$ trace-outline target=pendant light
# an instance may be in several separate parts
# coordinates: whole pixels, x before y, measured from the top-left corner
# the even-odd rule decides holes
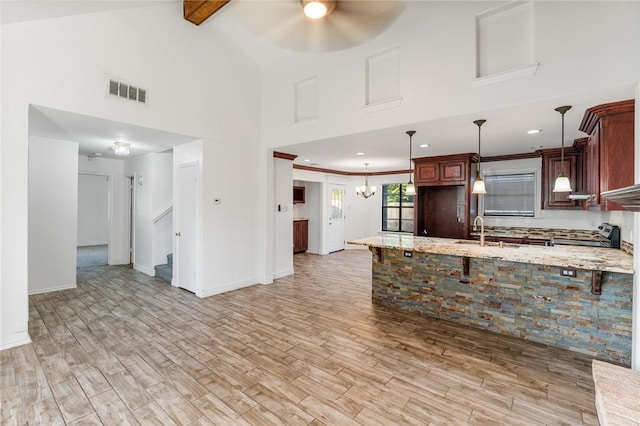
[[[561,172],[558,176],[555,181],[553,192],[572,192],[571,184],[568,178],[564,173],[564,116],[567,111],[572,108],[570,106],[562,106],[554,109],[561,114],[562,120],[562,137],[561,160]]]
[[[409,142],[410,147],[409,152],[409,181],[407,185],[406,186],[405,194],[408,195],[415,195],[416,193],[415,186],[412,181],[412,136],[417,132],[413,130],[411,130],[406,132],[407,136],[408,134],[410,138],[410,144]]]
[[[364,163],[365,167],[365,185],[356,187],[356,194],[363,197],[363,198],[367,199],[372,196],[375,195],[376,191],[376,186],[369,186],[368,179],[368,167],[369,163]]]
[[[300,0],[305,16],[311,19],[319,19],[324,17],[328,15],[335,9],[337,1],[335,0]]]
[[[480,172],[481,158],[481,126],[487,121],[483,119],[478,120],[473,121],[478,127],[478,151],[479,159],[477,167],[477,172],[476,179],[473,186],[472,190],[472,194],[487,194],[485,184],[481,177]]]

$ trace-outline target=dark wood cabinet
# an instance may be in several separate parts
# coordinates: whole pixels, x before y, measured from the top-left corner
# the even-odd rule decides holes
[[[562,162],[562,148],[540,150],[537,152],[541,154],[542,160],[542,209],[580,209],[581,206],[578,200],[569,199],[570,192],[553,193],[553,190],[556,178],[564,170],[565,175],[568,177],[574,192],[579,191],[583,188],[582,158],[580,149],[575,146],[571,147],[565,147],[564,154],[564,169]]]
[[[303,186],[293,186],[293,204],[304,204],[305,202],[305,187]]]
[[[595,106],[586,110],[579,129],[589,135],[587,144],[583,152],[586,157],[587,173],[586,189],[590,197],[588,201],[590,207],[603,210],[622,210],[621,206],[600,196],[601,192],[629,186],[634,184],[634,99]]]
[[[477,206],[477,196],[470,194],[476,171],[476,164],[479,158],[477,154],[470,153],[456,155],[416,158],[414,162],[415,166],[414,179],[417,194],[414,199],[414,235],[467,239],[470,235],[470,222],[476,214]]]
[[[294,254],[299,253],[306,252],[308,248],[308,220],[294,220],[293,225],[293,250]]]

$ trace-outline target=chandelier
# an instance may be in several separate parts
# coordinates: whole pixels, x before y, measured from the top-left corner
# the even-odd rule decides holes
[[[374,195],[376,191],[376,186],[369,186],[368,179],[368,167],[369,163],[364,163],[365,167],[365,184],[362,186],[356,186],[356,194],[366,199]]]

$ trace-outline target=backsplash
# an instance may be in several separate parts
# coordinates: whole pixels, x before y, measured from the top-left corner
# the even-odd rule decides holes
[[[554,228],[509,227],[499,226],[485,226],[485,235],[489,236],[523,238],[548,240],[552,238],[601,241],[604,240],[597,231],[589,230],[560,229]],[[479,235],[475,231],[472,235]]]

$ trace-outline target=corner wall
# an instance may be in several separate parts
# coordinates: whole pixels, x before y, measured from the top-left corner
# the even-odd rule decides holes
[[[28,218],[28,237],[29,293],[32,294],[76,287],[78,188],[78,143],[44,138],[31,137],[29,141],[29,169],[28,192],[29,209]]]

